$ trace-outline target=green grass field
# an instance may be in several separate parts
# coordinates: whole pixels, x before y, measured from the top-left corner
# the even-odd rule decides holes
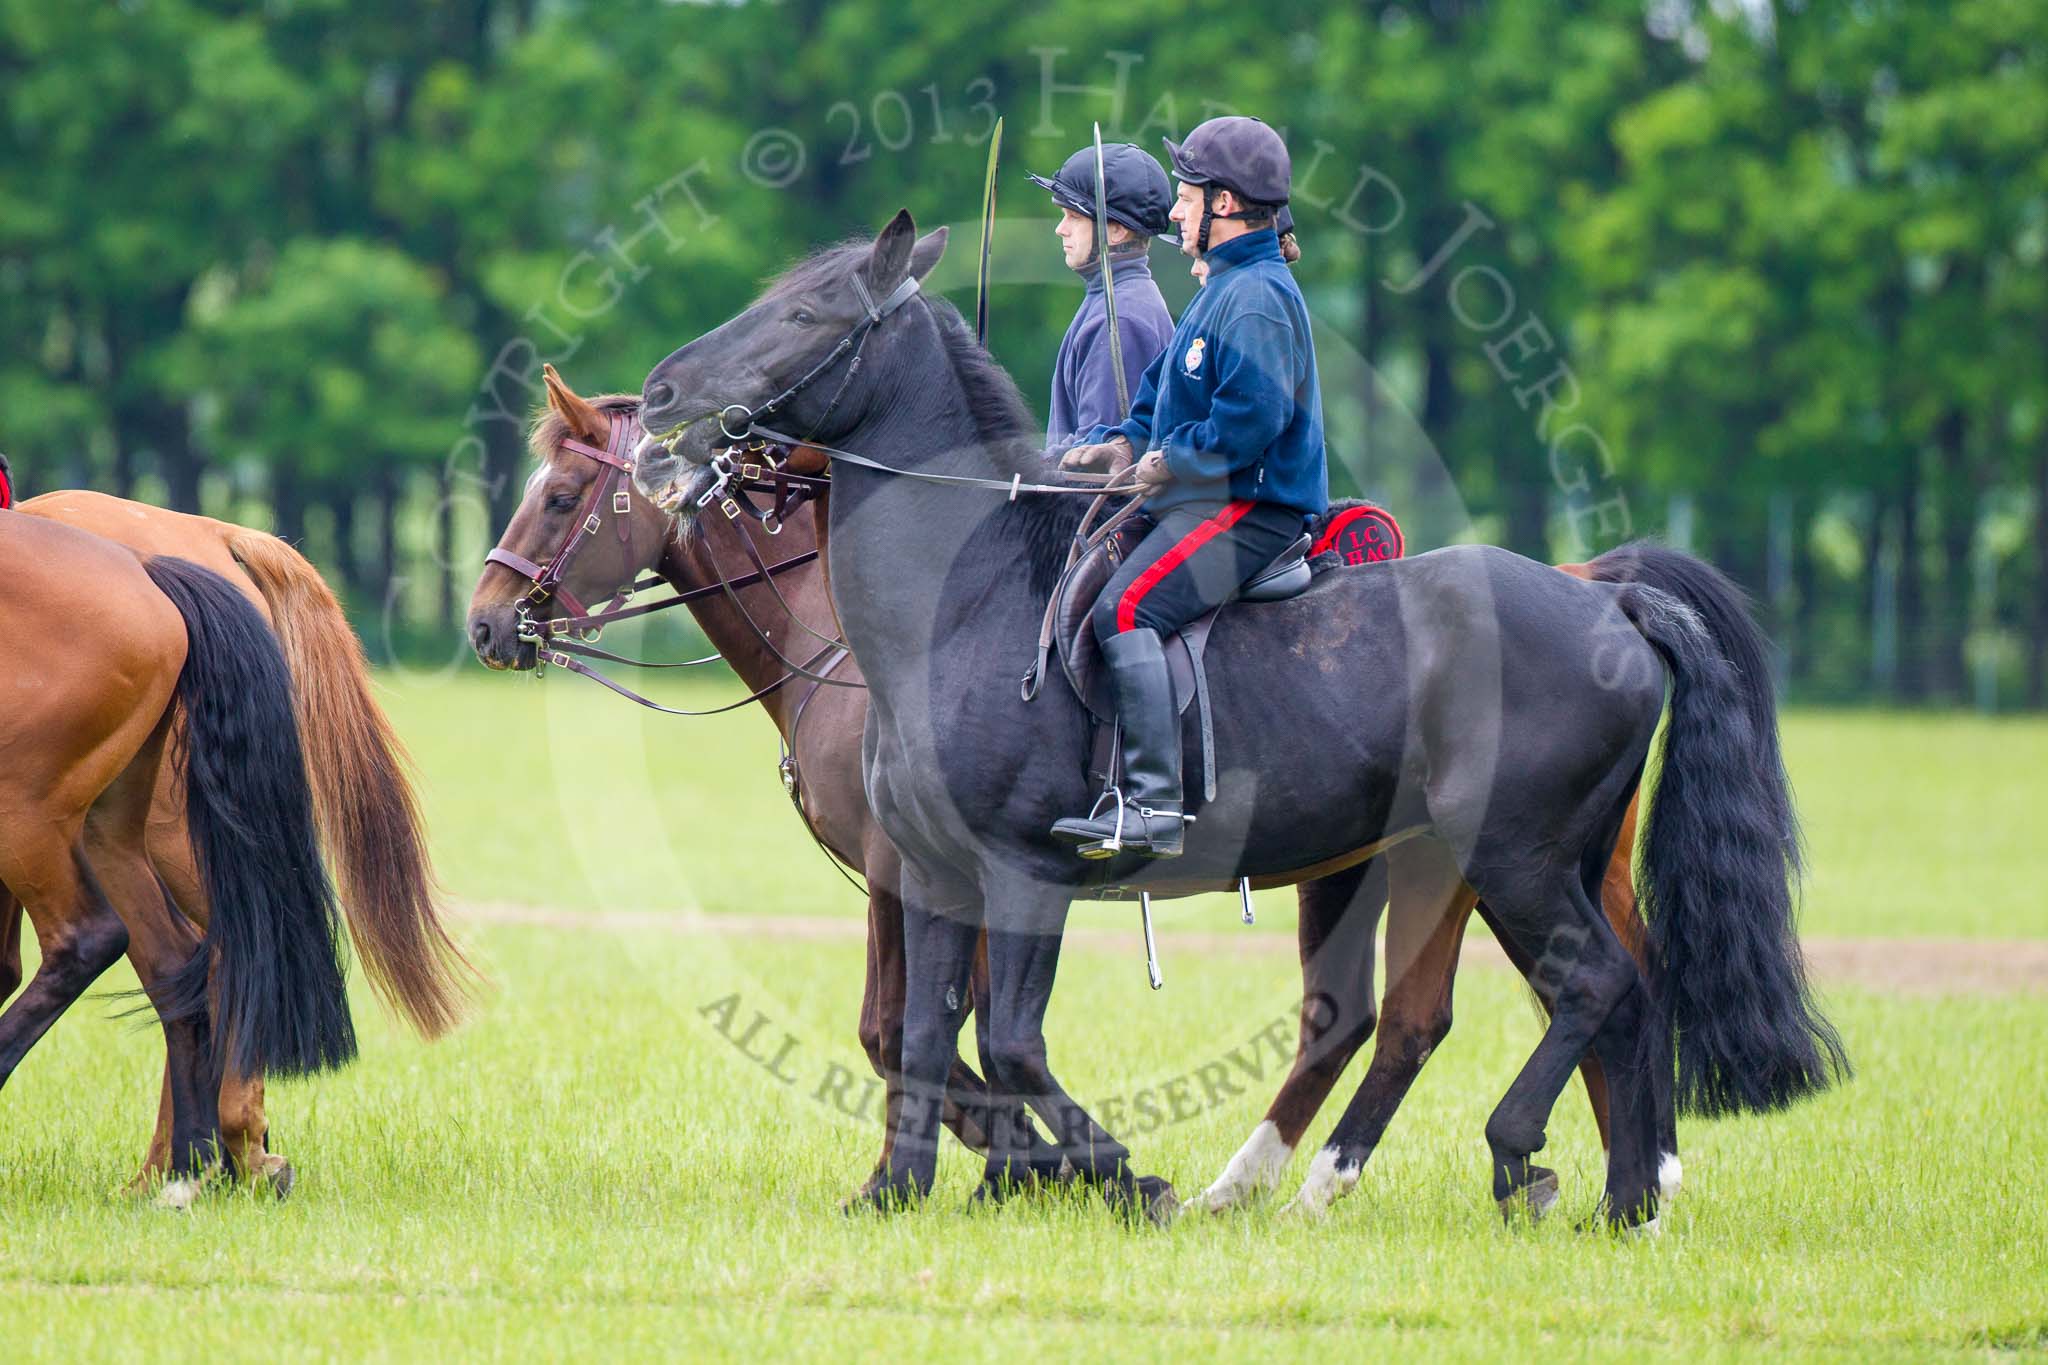
[[[1826,997],[1859,1069],[1847,1087],[1787,1115],[1680,1127],[1688,1180],[1659,1240],[1627,1243],[1574,1231],[1600,1184],[1599,1144],[1576,1081],[1558,1106],[1545,1156],[1566,1180],[1559,1215],[1532,1229],[1504,1229],[1489,1200],[1483,1120],[1538,1035],[1536,1012],[1509,974],[1475,968],[1460,978],[1457,1027],[1431,1061],[1357,1190],[1318,1225],[1279,1219],[1276,1207],[1133,1232],[1085,1197],[1052,1196],[979,1215],[963,1210],[979,1164],[952,1149],[929,1207],[891,1220],[841,1218],[836,1201],[866,1173],[879,1142],[854,1029],[862,968],[858,940],[576,922],[589,909],[857,917],[862,908],[788,815],[763,718],[664,722],[570,679],[466,678],[396,683],[391,710],[417,751],[443,873],[453,897],[562,911],[548,924],[471,923],[464,932],[496,986],[475,1022],[431,1048],[402,1035],[361,995],[364,1059],[341,1076],[270,1087],[273,1141],[301,1176],[290,1201],[213,1195],[182,1216],[119,1197],[154,1112],[160,1045],[96,995],[51,1032],[0,1098],[0,1358],[795,1355],[1012,1358],[1031,1350],[1095,1357],[1717,1357],[1758,1352],[1910,1358],[2048,1350],[2047,996],[1896,996],[1837,986]],[[2048,755],[2048,724],[1851,714],[1793,716],[1786,732],[1814,851],[1807,926],[1828,935],[2048,938],[2047,856],[2029,823]],[[1127,1105],[1233,1053],[1267,1074],[1205,1095],[1178,1121],[1124,1127],[1140,1162],[1192,1193],[1212,1179],[1262,1111],[1277,1077],[1253,1039],[1293,1010],[1298,988],[1290,953],[1179,950],[1168,940],[1165,992],[1147,991],[1138,954],[1093,941],[1069,954],[1049,1023],[1055,1063],[1083,1098]],[[1217,898],[1162,907],[1166,927],[1236,933],[1234,904]],[[1256,935],[1290,933],[1286,897],[1267,898]],[[1078,923],[1128,930],[1130,910],[1093,905]]]

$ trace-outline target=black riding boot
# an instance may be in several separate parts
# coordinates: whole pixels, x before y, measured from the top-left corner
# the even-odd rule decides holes
[[[1183,833],[1182,748],[1180,719],[1173,705],[1171,679],[1159,636],[1154,630],[1139,628],[1116,634],[1102,644],[1104,657],[1110,666],[1122,736],[1122,791],[1121,832],[1119,836],[1119,812],[1113,801],[1098,802],[1096,815],[1058,820],[1052,831],[1056,837],[1079,844],[1082,857],[1101,858],[1112,856],[1120,846],[1154,857],[1174,857],[1182,852]]]

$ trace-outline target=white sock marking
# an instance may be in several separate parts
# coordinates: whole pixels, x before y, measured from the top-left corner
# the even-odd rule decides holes
[[[200,1188],[198,1181],[188,1178],[179,1178],[168,1182],[159,1194],[157,1202],[160,1207],[180,1212],[188,1209],[198,1196]]]
[[[1316,1155],[1301,1189],[1293,1200],[1283,1209],[1283,1213],[1316,1217],[1325,1213],[1334,1202],[1355,1187],[1361,1172],[1361,1163],[1340,1164],[1340,1154],[1337,1148],[1325,1146]]]
[[[1682,1186],[1682,1166],[1678,1155],[1670,1153],[1661,1153],[1658,1171],[1658,1179],[1660,1198],[1667,1201],[1676,1197]]]
[[[1235,1207],[1251,1195],[1276,1188],[1294,1149],[1282,1140],[1276,1125],[1268,1119],[1257,1125],[1245,1143],[1229,1162],[1225,1170],[1200,1198],[1199,1203],[1206,1211],[1219,1212]]]

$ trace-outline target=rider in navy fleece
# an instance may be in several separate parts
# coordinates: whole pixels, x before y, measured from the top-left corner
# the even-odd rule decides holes
[[[1155,516],[1179,505],[1244,499],[1290,507],[1309,519],[1326,511],[1329,499],[1319,385],[1305,302],[1282,257],[1278,237],[1270,227],[1236,237],[1207,251],[1208,278],[1139,388],[1129,418],[1088,432],[1091,443],[1123,436],[1133,450],[1160,450],[1172,478],[1146,502]]]

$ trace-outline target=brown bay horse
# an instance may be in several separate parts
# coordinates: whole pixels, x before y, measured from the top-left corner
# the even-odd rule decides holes
[[[1274,1187],[1318,1110],[1365,1041],[1377,1034],[1373,1058],[1354,1104],[1387,1119],[1449,1026],[1451,990],[1466,921],[1484,908],[1468,885],[1412,854],[1377,859],[1298,887],[1303,993],[1297,1055],[1263,1120],[1200,1201],[1218,1211]],[[891,1119],[903,1101],[899,1068],[905,992],[899,861],[867,808],[860,770],[865,693],[792,675],[785,662],[803,663],[836,626],[821,558],[778,573],[776,589],[757,583],[692,602],[697,621],[746,687],[757,692],[795,759],[799,799],[809,824],[832,851],[866,875],[869,886],[868,950],[859,1035],[887,1089]],[[678,527],[632,490],[623,515],[595,498],[612,476],[604,461],[584,452],[606,447],[615,423],[628,422],[637,441],[637,399],[614,396],[585,401],[548,369],[548,406],[533,430],[536,469],[499,549],[539,569],[567,549],[563,585],[584,602],[600,602],[651,568],[682,593],[702,591],[763,561],[770,564],[817,549],[819,520],[798,515],[773,536],[754,520],[704,515]],[[499,668],[533,668],[536,646],[517,637],[518,608],[534,591],[534,575],[496,562],[480,576],[469,614],[472,642],[484,663]],[[1629,869],[1636,817],[1632,804],[1602,887],[1604,911],[1624,944],[1640,958],[1644,938]],[[947,1086],[946,1123],[968,1146],[983,1151],[983,1082],[956,1054]],[[1607,1090],[1598,1063],[1589,1053],[1581,1068],[1603,1144],[1608,1134]],[[1388,917],[1385,998],[1374,1009],[1374,934],[1391,892],[1396,910]],[[1675,1136],[1667,1120],[1662,1138],[1667,1194],[1676,1188]],[[544,593],[530,607],[539,620],[570,614]],[[859,682],[859,667],[848,657],[831,670],[836,681]],[[890,1122],[870,1190],[887,1166]],[[982,999],[983,976],[977,971],[971,994]],[[790,622],[784,601],[804,624]]]
[[[166,1029],[169,1106],[168,1171],[196,1177],[217,1155],[235,1164],[239,1154],[221,1130],[218,1097],[223,1074],[309,1073],[344,1065],[356,1052],[339,950],[334,898],[314,836],[312,799],[292,711],[292,683],[274,636],[261,616],[220,577],[183,559],[137,555],[101,538],[13,510],[0,513],[0,636],[9,642],[0,675],[9,708],[0,732],[0,889],[27,909],[43,952],[35,977],[0,1017],[0,1085],[61,1013],[125,950]],[[167,879],[151,855],[151,828],[167,774],[191,842],[179,862],[204,893],[204,939],[168,932]]]
[[[18,512],[94,533],[144,557],[177,556],[218,573],[274,628],[292,677],[292,702],[321,839],[331,858],[351,938],[378,995],[425,1039],[439,1036],[461,1019],[472,974],[441,923],[426,842],[402,747],[374,699],[364,656],[336,598],[313,566],[287,543],[264,532],[86,491],[61,491],[26,500]],[[166,768],[154,794],[146,832],[150,862],[170,893],[172,905],[149,896],[127,911],[133,962],[141,972],[144,954],[190,952],[210,910],[188,833],[182,789]],[[267,1152],[263,1075],[229,1068],[221,1080],[218,1101],[222,1134],[240,1169],[287,1192],[294,1173],[282,1156]],[[0,1000],[20,981],[20,902],[0,888]],[[164,1173],[170,1156],[172,1095],[168,1069],[155,1134],[133,1188],[142,1188]]]

